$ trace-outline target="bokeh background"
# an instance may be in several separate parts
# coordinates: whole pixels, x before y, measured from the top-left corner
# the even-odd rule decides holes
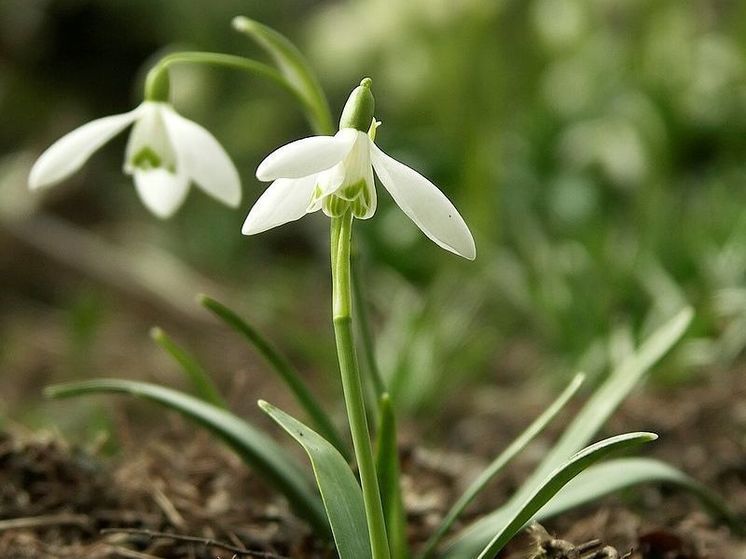
[[[3,414],[24,425],[91,429],[111,418],[107,410],[88,403],[48,404],[39,392],[49,382],[100,376],[129,376],[179,385],[177,368],[148,340],[148,327],[158,323],[198,354],[224,387],[240,381],[249,408],[267,372],[244,347],[193,303],[196,292],[207,292],[237,308],[275,340],[306,373],[324,379],[318,390],[336,394],[333,342],[328,321],[327,220],[319,214],[250,239],[239,234],[242,220],[265,186],[252,176],[258,162],[276,146],[311,133],[289,96],[257,78],[213,68],[177,67],[173,79],[174,104],[181,113],[209,128],[230,153],[241,172],[244,196],[240,210],[228,210],[194,189],[177,217],[161,223],[140,205],[129,178],[121,173],[126,133],[95,155],[80,173],[42,196],[26,191],[26,176],[35,158],[57,137],[93,118],[128,110],[141,100],[143,72],[164,52],[181,49],[220,51],[264,59],[263,53],[229,26],[233,16],[243,14],[276,28],[299,45],[318,74],[336,116],[350,90],[365,76],[373,77],[379,120],[378,145],[435,181],[455,203],[476,235],[478,260],[465,262],[432,245],[382,192],[376,218],[355,225],[380,362],[400,406],[413,415],[440,409],[469,386],[501,389],[525,379],[557,387],[579,368],[596,380],[632,350],[643,337],[688,304],[697,316],[685,339],[657,370],[654,383],[690,383],[706,375],[730,374],[746,343],[746,3],[733,0],[529,0],[213,1],[145,0],[0,0],[0,402]]]

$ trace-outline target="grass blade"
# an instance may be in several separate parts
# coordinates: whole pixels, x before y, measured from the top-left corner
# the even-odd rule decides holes
[[[441,539],[448,531],[459,516],[487,484],[550,423],[580,387],[584,380],[584,374],[578,374],[552,404],[500,454],[493,461],[472,483],[448,512],[436,531],[427,542],[421,554],[421,559],[426,559],[432,556],[434,549]]]
[[[513,507],[506,523],[480,553],[477,559],[489,559],[494,557],[535,515],[556,493],[572,479],[592,464],[614,452],[631,448],[656,439],[657,435],[650,433],[639,432],[621,435],[609,438],[589,446],[576,454],[547,477],[520,505]],[[461,555],[455,551],[445,557],[449,559],[472,558],[473,554]]]
[[[590,467],[570,482],[535,515],[538,520],[549,518],[570,509],[619,490],[645,483],[664,483],[680,487],[696,496],[712,516],[729,524],[731,528],[740,533],[744,531],[744,522],[737,518],[720,497],[708,488],[672,466],[656,459],[633,457],[612,460]]]
[[[362,492],[354,475],[346,461],[336,448],[318,434],[281,410],[264,401],[260,401],[259,406],[304,448],[309,456],[330,524],[340,559],[371,559],[371,551]]]
[[[400,484],[400,467],[396,431],[396,419],[392,403],[389,395],[384,393],[381,398],[379,409],[379,423],[377,433],[376,458],[376,469],[378,477],[387,532],[392,559],[408,559],[411,555],[409,550],[406,532],[406,516],[403,503]]]
[[[297,371],[268,341],[243,319],[230,309],[221,303],[205,295],[199,295],[197,299],[200,304],[214,314],[246,339],[259,353],[289,388],[322,436],[333,444],[348,461],[350,457],[349,448],[329,417],[323,409],[321,405],[301,378]]]
[[[52,398],[60,398],[103,393],[123,393],[155,402],[179,413],[209,430],[220,438],[242,458],[247,464],[285,496],[298,513],[307,520],[322,537],[329,535],[329,526],[321,502],[303,472],[299,469],[290,455],[265,434],[231,413],[192,396],[164,387],[148,383],[116,379],[99,379],[88,381],[50,386],[45,389],[45,395]]]
[[[150,332],[151,338],[175,360],[181,367],[183,371],[191,383],[198,397],[205,401],[223,409],[228,409],[227,402],[223,399],[211,378],[200,364],[189,354],[184,349],[179,346],[159,327],[153,327]]]
[[[374,402],[378,404],[384,396],[386,389],[376,358],[373,338],[365,295],[361,279],[363,277],[361,258],[353,253],[351,260],[352,272],[352,286],[355,309],[354,315],[358,332],[360,336],[361,347],[366,366],[367,378],[369,387],[375,395]]]
[[[595,392],[563,433],[559,441],[546,456],[537,470],[531,476],[532,481],[542,478],[579,449],[586,445],[636,386],[649,369],[664,356],[684,334],[693,317],[692,308],[685,308],[647,338],[636,352],[632,354],[618,366]]]
[[[281,73],[288,82],[298,93],[299,98],[303,100],[306,111],[315,133],[329,135],[334,133],[334,128],[328,103],[324,92],[304,56],[290,40],[273,29],[244,16],[238,16],[233,19],[233,27],[238,31],[246,35],[254,41],[271,56]]]
[[[501,523],[505,513],[505,508],[509,509],[534,491],[537,486],[553,470],[589,441],[654,364],[667,353],[682,336],[691,321],[693,314],[691,308],[685,308],[657,330],[643,342],[637,352],[633,353],[616,368],[595,392],[570,424],[559,440],[536,469],[506,505],[501,508],[469,525],[454,541],[452,546],[471,550],[471,558],[482,548]]]

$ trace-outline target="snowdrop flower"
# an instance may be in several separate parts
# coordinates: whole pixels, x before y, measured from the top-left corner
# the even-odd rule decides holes
[[[255,234],[298,219],[307,214],[321,209],[328,216],[337,217],[349,211],[360,220],[370,218],[376,210],[377,201],[372,170],[403,212],[433,241],[442,248],[469,259],[474,259],[476,255],[474,240],[462,217],[444,194],[427,179],[412,169],[385,154],[374,143],[376,127],[380,124],[373,119],[374,100],[370,90],[371,80],[367,77],[352,93],[342,113],[339,132],[333,136],[314,136],[296,141],[279,148],[264,159],[257,169],[256,176],[261,181],[274,181],[253,206],[243,226],[242,232],[247,235]]]
[[[232,207],[238,206],[241,196],[239,175],[228,155],[212,135],[201,126],[179,115],[166,100],[147,99],[132,111],[95,120],[86,124],[62,137],[42,154],[32,168],[29,179],[30,189],[39,189],[53,185],[65,179],[81,168],[91,155],[128,126],[133,125],[126,149],[124,172],[133,176],[137,193],[147,208],[160,218],[170,217],[184,203],[191,181],[218,200]],[[164,92],[160,96],[167,99],[167,81]]]

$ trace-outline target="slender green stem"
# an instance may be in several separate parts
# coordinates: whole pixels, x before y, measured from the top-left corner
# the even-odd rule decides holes
[[[331,219],[331,258],[333,293],[333,320],[343,389],[355,454],[359,470],[371,545],[373,559],[390,559],[390,555],[381,499],[368,428],[363,392],[353,338],[351,313],[352,303],[350,253],[352,222],[352,213],[348,211],[342,216]]]
[[[277,70],[266,64],[245,57],[220,53],[193,51],[187,52],[178,52],[164,56],[150,71],[146,79],[145,96],[149,100],[163,101],[163,84],[167,82],[166,76],[169,67],[175,64],[201,64],[233,69],[242,71],[268,79],[293,96],[303,107],[307,117],[314,128],[319,127],[317,114],[318,108],[310,104],[307,98],[295,87]]]

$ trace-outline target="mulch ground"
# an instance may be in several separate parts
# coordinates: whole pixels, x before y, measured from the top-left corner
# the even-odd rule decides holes
[[[26,432],[19,427],[8,427],[0,436],[0,557],[12,559],[39,558],[225,558],[246,556],[308,558],[335,557],[332,549],[313,538],[303,523],[294,518],[283,499],[276,496],[233,455],[202,432],[171,417],[166,425],[146,433],[122,437],[124,447],[112,458],[93,448],[85,451],[55,435]],[[706,517],[694,499],[662,487],[643,487],[625,498],[613,497],[526,531],[503,556],[513,559],[745,559],[746,542]],[[668,460],[720,492],[738,514],[746,514],[746,377],[742,370],[720,374],[689,387],[645,391],[627,402],[609,425],[609,432],[650,429],[662,435],[649,454]],[[421,543],[471,476],[527,422],[545,400],[527,386],[510,390],[511,406],[500,405],[500,398],[481,398],[493,404],[480,406],[472,416],[459,418],[458,408],[442,411],[441,448],[425,448],[420,433],[405,425],[401,451],[411,539]],[[506,475],[469,511],[473,517],[498,504],[520,483],[520,479],[557,433],[558,425],[520,457]],[[179,534],[183,539],[166,538],[162,533]],[[525,409],[526,417],[516,416],[516,410]]]

